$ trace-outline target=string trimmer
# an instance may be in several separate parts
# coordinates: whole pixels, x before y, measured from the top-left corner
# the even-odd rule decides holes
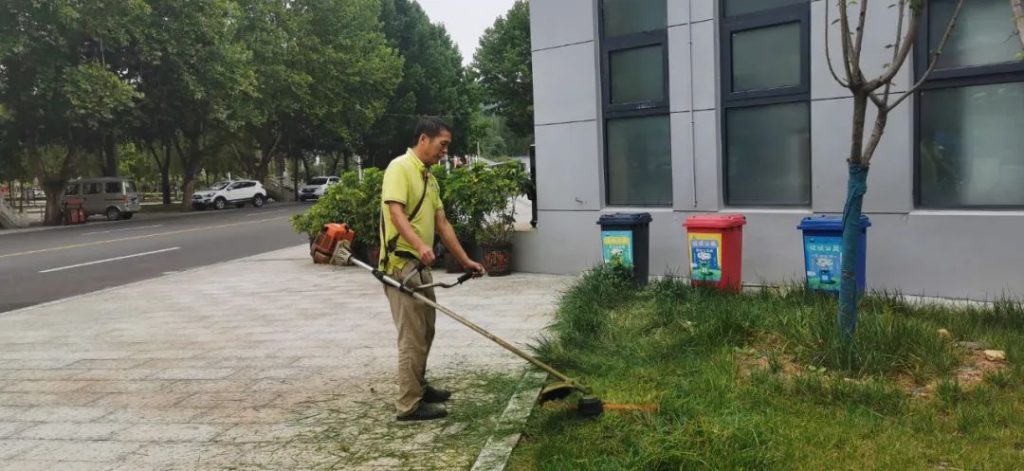
[[[577,406],[578,413],[586,418],[601,415],[605,407],[600,399],[592,395],[590,389],[510,343],[489,332],[451,310],[431,300],[418,291],[436,287],[449,288],[457,286],[474,277],[475,273],[467,273],[460,276],[456,281],[449,283],[436,282],[418,287],[406,286],[410,278],[425,267],[418,261],[416,268],[401,282],[385,274],[374,267],[354,257],[348,247],[339,243],[333,258],[346,264],[350,263],[371,272],[383,284],[396,288],[401,292],[433,307],[455,320],[550,374],[561,381],[548,385],[542,389],[539,399],[541,403],[552,400],[564,399],[574,391],[578,391],[583,395],[579,400]]]

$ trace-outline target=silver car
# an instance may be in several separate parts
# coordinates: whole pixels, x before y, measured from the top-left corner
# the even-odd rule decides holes
[[[305,185],[301,187],[298,193],[298,197],[299,201],[316,200],[323,196],[328,188],[333,185],[340,183],[340,178],[335,176],[319,176],[310,179]]]
[[[141,202],[134,182],[129,179],[118,177],[103,177],[99,178],[88,178],[71,181],[68,185],[63,200],[65,204],[69,198],[74,197],[80,198],[83,202],[83,207],[87,215],[97,214],[106,216],[108,220],[130,219],[134,213],[141,209]]]

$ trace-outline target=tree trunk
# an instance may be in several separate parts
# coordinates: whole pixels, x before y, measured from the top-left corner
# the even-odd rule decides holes
[[[182,211],[188,212],[192,210],[191,201],[195,186],[197,173],[201,163],[201,146],[200,141],[201,137],[196,136],[194,137],[189,137],[189,154],[186,158],[182,153],[180,147],[178,150],[180,158],[182,162],[183,175],[182,184]]]
[[[266,179],[269,173],[269,164],[272,156],[261,151],[261,154],[258,159],[258,164],[255,169],[254,175],[254,179],[264,184],[266,183]]]
[[[52,173],[47,170],[43,161],[44,157],[33,151],[29,152],[29,159],[34,162],[36,179],[40,182],[46,195],[46,211],[44,215],[44,225],[59,225],[62,219],[61,202],[71,170],[73,162],[77,160],[77,152],[69,149],[62,159],[57,171]]]
[[[330,158],[329,175],[334,176],[338,175],[338,170],[339,164],[342,158],[342,153],[331,153]]]
[[[118,164],[117,143],[114,135],[111,133],[103,136],[103,145],[104,165],[103,172],[105,177],[114,177],[118,176]]]
[[[63,218],[63,214],[61,202],[65,191],[64,183],[60,181],[52,181],[43,181],[43,187],[46,198],[46,203],[44,219],[44,225],[50,226],[61,225]]]
[[[857,325],[858,317],[857,306],[859,294],[856,281],[856,268],[860,248],[859,243],[861,230],[860,217],[861,219],[863,198],[867,190],[867,178],[869,167],[853,163],[849,163],[848,192],[843,215],[843,244],[838,323],[845,340],[852,340]]]
[[[171,164],[172,154],[172,146],[167,142],[163,143],[164,158],[161,159],[152,145],[148,146],[151,154],[161,172],[161,183],[162,203],[165,205],[171,205],[171,186],[169,173]]]
[[[171,205],[171,188],[169,172],[170,156],[170,149],[168,146],[165,150],[167,158],[167,165],[161,168],[161,181],[162,203],[165,205]]]
[[[1012,10],[1018,38],[1020,41],[1022,48],[1024,48],[1024,0],[1010,0]]]

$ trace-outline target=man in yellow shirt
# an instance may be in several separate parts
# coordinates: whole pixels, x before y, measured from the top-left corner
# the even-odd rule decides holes
[[[402,155],[392,160],[385,171],[382,192],[381,256],[378,268],[401,282],[415,269],[418,260],[428,267],[434,263],[436,257],[432,249],[435,230],[451,255],[466,269],[483,275],[484,267],[469,258],[445,215],[437,181],[429,172],[429,167],[439,162],[445,155],[452,138],[449,126],[439,119],[428,117],[419,120],[415,132],[415,146]],[[450,392],[430,386],[425,379],[426,363],[434,335],[436,313],[434,308],[409,296],[390,286],[384,286],[398,333],[399,365],[399,397],[396,403],[398,421],[442,419],[448,413],[440,403],[448,400]],[[425,269],[408,281],[410,287],[433,283],[430,269]],[[432,288],[421,292],[431,300],[436,299]]]

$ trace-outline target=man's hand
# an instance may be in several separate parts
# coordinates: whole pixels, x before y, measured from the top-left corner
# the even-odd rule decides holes
[[[463,264],[463,268],[474,273],[476,277],[480,277],[485,275],[486,271],[482,265],[472,260],[468,260],[468,262]]]
[[[431,266],[436,260],[436,256],[433,251],[431,246],[423,245],[417,250],[421,262],[426,266]]]

